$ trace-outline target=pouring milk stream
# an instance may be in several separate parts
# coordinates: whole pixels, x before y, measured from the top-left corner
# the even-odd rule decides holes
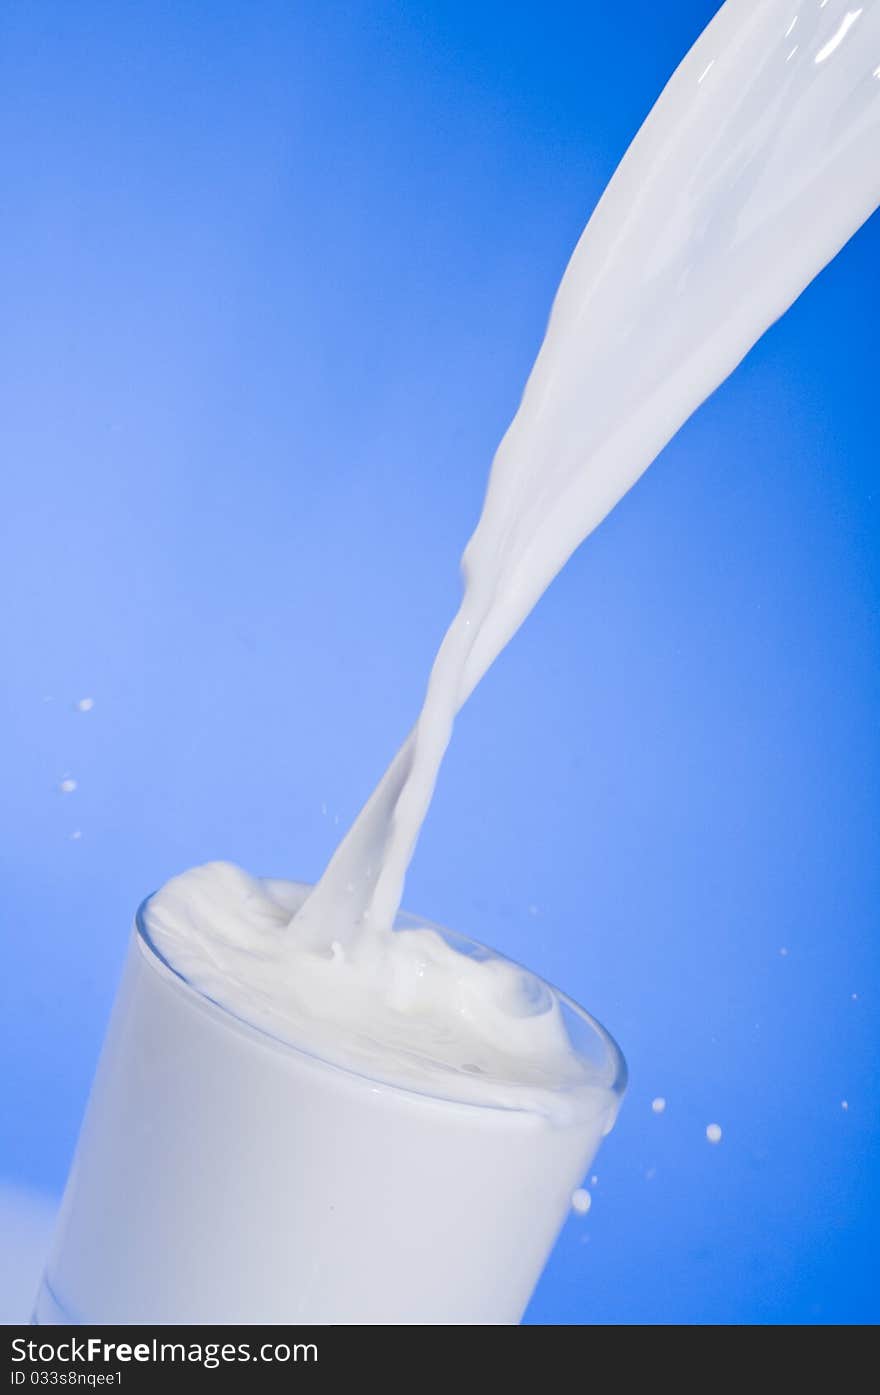
[[[401,1013],[422,1059],[434,1061],[444,1019],[481,1024],[518,1079],[528,1059],[568,1073],[544,1005],[530,1004],[505,976],[474,964],[463,977],[460,956],[439,942],[391,933],[407,870],[458,710],[577,546],[600,523],[690,415],[880,203],[880,0],[728,0],[676,70],[619,166],[575,249],[558,291],[544,340],[517,412],[495,456],[482,515],[463,555],[464,596],[436,657],[418,720],[317,885],[293,916],[254,879],[228,864],[211,864],[176,877],[151,903],[152,934],[171,964],[243,1016],[287,1020],[297,1040],[333,1020],[345,1034],[356,1020],[374,1043],[390,1034]],[[426,1005],[422,968],[431,960],[433,995]],[[434,1026],[419,1044],[427,1013]]]
[[[680,426],[880,202],[880,0],[728,0],[674,74],[617,170],[570,260],[522,403],[495,457],[482,516],[464,554],[464,599],[437,653],[419,720],[314,889],[256,879],[223,862],[177,876],[147,902],[138,921],[36,1310],[38,1322],[518,1322],[589,1162],[615,1118],[626,1076],[621,1054],[599,1024],[525,970],[420,923],[393,925],[407,868],[458,710],[575,548],[600,523]]]
[[[482,516],[463,556],[464,598],[437,654],[419,719],[292,926],[299,942],[325,945],[388,930],[400,903],[404,879],[457,712],[574,550],[615,506],[692,412],[735,367],[768,326],[781,315],[880,202],[880,4],[875,0],[728,0],[676,70],[620,164],[575,249],[558,291],[545,337],[518,411],[495,456]]]

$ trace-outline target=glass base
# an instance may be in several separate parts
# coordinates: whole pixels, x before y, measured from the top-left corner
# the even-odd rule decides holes
[[[30,1325],[81,1325],[79,1319],[74,1316],[59,1302],[44,1275],[36,1297],[30,1321]]]

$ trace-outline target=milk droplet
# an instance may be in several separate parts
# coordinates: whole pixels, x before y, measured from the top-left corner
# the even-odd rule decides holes
[[[69,836],[71,840],[76,841],[82,839],[82,832],[79,830],[74,830]]]
[[[708,1141],[713,1144],[720,1143],[722,1136],[722,1128],[716,1123],[710,1123],[706,1128],[706,1136]]]
[[[849,1107],[849,1102],[846,1100],[841,1100],[841,1108],[844,1112],[848,1111]]]
[[[665,1111],[667,1102],[664,1097],[657,1097],[652,1100],[651,1107],[652,1111],[657,1115],[661,1114]]]
[[[62,793],[73,793],[77,788],[77,782],[74,778],[66,777],[60,781],[59,788]]]
[[[572,1193],[571,1204],[572,1208],[578,1215],[586,1215],[591,1208],[592,1200],[590,1192],[584,1188],[578,1188]]]
[[[90,697],[86,697],[79,700],[76,704],[77,710],[83,713],[91,711],[94,706],[94,699]]]

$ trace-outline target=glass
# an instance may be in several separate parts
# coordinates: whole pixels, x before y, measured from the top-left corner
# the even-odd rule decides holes
[[[423,1091],[331,1064],[242,1020],[195,989],[156,951],[145,923],[146,901],[138,913],[123,975],[88,1105],[33,1319],[39,1323],[518,1323],[581,1181],[615,1116],[627,1081],[625,1061],[608,1032],[566,996],[535,978],[535,985],[556,997],[574,1047],[590,1066],[590,1087],[580,1086],[563,1122],[530,1111],[457,1099],[454,1077],[442,1093]],[[402,913],[395,928],[430,927],[467,956],[502,958],[467,938]],[[301,901],[309,888],[286,883]]]

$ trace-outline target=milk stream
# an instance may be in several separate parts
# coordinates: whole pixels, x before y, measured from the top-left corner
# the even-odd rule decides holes
[[[310,896],[291,899],[283,884],[260,882],[228,864],[208,864],[171,881],[151,902],[145,920],[157,950],[193,985],[246,1021],[368,1075],[455,1092],[456,1098],[525,1108],[556,1117],[595,1088],[608,1089],[568,1039],[562,1001],[531,976],[501,960],[469,959],[429,928],[391,932],[407,870],[457,712],[575,548],[603,519],[687,418],[880,202],[880,0],[728,0],[674,74],[618,168],[576,247],[559,289],[545,338],[518,411],[494,459],[484,509],[463,557],[464,599],[436,655],[423,707],[415,726]]]
[[[521,405],[495,456],[482,516],[464,554],[464,599],[438,651],[418,722],[312,893],[291,883],[258,880],[225,863],[207,864],[172,880],[143,908],[35,1311],[40,1322],[517,1323],[570,1205],[586,1214],[591,1194],[577,1186],[615,1116],[626,1076],[621,1056],[603,1030],[528,972],[423,925],[395,921],[403,882],[457,711],[575,548],[597,526],[684,421],[872,211],[880,198],[880,0],[728,0],[673,76],[616,172],[569,262]],[[705,1138],[718,1145],[722,1127],[709,1123]]]
[[[581,237],[558,290],[546,335],[515,416],[495,455],[482,515],[463,556],[464,599],[440,646],[417,722],[291,926],[302,948],[365,947],[387,935],[400,902],[405,876],[458,711],[569,557],[631,487],[671,437],[880,203],[880,0],[727,0],[677,69],[625,155]]]

